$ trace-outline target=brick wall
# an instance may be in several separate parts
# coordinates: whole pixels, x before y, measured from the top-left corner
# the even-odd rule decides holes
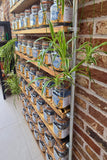
[[[103,54],[105,50],[107,53],[107,46],[103,46],[97,57],[97,63],[96,67],[95,65],[90,66],[90,69],[93,80],[91,82],[87,77],[83,76],[78,76],[76,80],[75,106],[74,127],[74,131],[73,152],[73,156],[75,160],[107,160],[107,55]],[[101,43],[107,41],[107,0],[80,0],[79,9],[79,27],[80,27],[78,43],[80,44],[86,41],[90,41],[94,44],[93,45]],[[80,59],[79,55],[76,59]]]

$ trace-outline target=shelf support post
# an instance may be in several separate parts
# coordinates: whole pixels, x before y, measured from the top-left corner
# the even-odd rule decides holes
[[[73,146],[73,127],[74,111],[74,107],[75,91],[75,87],[74,83],[75,85],[75,80],[76,72],[74,72],[73,74],[72,72],[73,82],[71,88],[71,97],[70,112],[70,130],[69,143],[70,141],[69,146],[69,160],[72,160],[72,156],[73,150],[72,152]],[[76,48],[77,32],[77,22],[78,6],[78,0],[73,0],[73,31],[74,29],[72,36],[75,37],[72,42],[72,50],[73,58],[72,62],[73,60],[73,64],[72,66],[74,67],[76,63]]]

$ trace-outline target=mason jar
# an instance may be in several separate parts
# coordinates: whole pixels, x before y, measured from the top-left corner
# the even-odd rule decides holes
[[[68,153],[69,153],[67,148],[62,148],[56,143],[54,146],[54,154],[55,160],[60,160],[58,159],[63,160],[68,160]]]
[[[26,114],[26,108],[23,107],[22,112],[25,117]]]
[[[68,136],[69,134],[69,120],[67,119],[68,120],[60,118],[59,116],[55,116],[55,119],[53,123],[53,129],[54,133],[56,136],[57,137],[60,139],[62,139]]]
[[[18,41],[18,51],[21,52],[21,50],[22,40],[20,38]]]
[[[25,65],[25,61],[23,60],[20,65],[20,70],[22,73],[23,75],[24,73]]]
[[[15,25],[15,29],[18,30],[19,30],[19,21],[20,15],[18,14],[16,14],[16,19],[15,23],[16,21]]]
[[[32,51],[33,58],[36,60],[38,57],[39,59],[39,56],[42,46],[40,41],[34,41]]]
[[[32,105],[30,104],[26,107],[28,108],[28,112],[31,116],[34,111],[34,109]]]
[[[26,29],[30,28],[30,13],[31,13],[30,9],[26,9],[25,11],[24,24],[24,28]]]
[[[34,90],[32,94],[31,92],[31,99],[32,103],[36,105],[36,100],[38,96],[37,92],[35,91]]]
[[[24,54],[26,54],[26,52],[27,40],[22,40],[21,52]]]
[[[44,142],[42,138],[40,136],[39,139],[39,145],[42,152],[45,152],[46,151],[46,147]]]
[[[27,109],[28,103],[29,105],[29,101],[26,97],[24,100],[24,105]]]
[[[44,134],[45,141],[48,147],[50,147],[50,148],[54,146],[55,141],[53,136],[52,135],[49,131],[45,131]]]
[[[45,119],[47,123],[52,124],[54,120],[55,116],[55,113],[53,109],[48,105],[46,105],[43,110],[44,118]]]
[[[22,87],[25,92],[26,90],[25,89],[28,84],[26,81],[26,80],[23,79],[22,83]]]
[[[40,6],[38,5],[33,5],[31,8],[30,22],[30,26],[31,28],[36,27],[38,27],[38,13]]]
[[[36,114],[38,113],[34,111],[32,114],[32,118],[34,123],[37,124],[38,120],[40,119],[38,114]]]
[[[26,93],[29,98],[30,96],[30,94],[32,90],[32,87],[30,86],[26,88]]]
[[[26,113],[25,116],[27,122],[29,122],[31,118],[30,118],[29,114]]]
[[[46,129],[46,127],[42,120],[38,120],[38,128],[40,133],[44,133],[44,132]]]
[[[38,129],[36,127],[34,130],[34,135],[37,141],[38,139],[39,141],[40,134]]]
[[[36,78],[43,77],[43,73],[38,71],[36,73],[35,79],[35,83],[36,87],[39,87],[37,88],[42,89],[42,87],[43,79],[38,79]],[[36,79],[37,79],[37,80],[36,81]]]
[[[25,66],[24,73],[25,77],[28,78],[29,78],[30,66],[30,64],[26,64]]]
[[[28,40],[27,43],[27,48],[26,46],[27,51],[27,55],[30,57],[32,57],[32,54],[33,42],[32,40]]]
[[[36,75],[36,71],[37,69],[33,67],[30,67],[29,76],[30,81],[34,80]]]
[[[35,126],[33,122],[32,121],[31,119],[29,122],[29,126],[32,131],[34,131]]]
[[[23,94],[22,92],[20,95],[21,100],[24,102],[25,96],[24,92]]]
[[[42,98],[38,98],[36,101],[37,110],[41,113],[43,113],[43,110],[45,102]]]
[[[44,96],[48,97],[46,98],[51,98],[52,97],[53,87],[52,87],[54,84],[54,82],[52,82],[48,83],[48,84],[45,88],[43,92]],[[43,87],[48,80],[49,82],[49,79],[45,78],[43,83]]]
[[[19,25],[19,29],[24,29],[24,21],[25,13],[20,13]]]

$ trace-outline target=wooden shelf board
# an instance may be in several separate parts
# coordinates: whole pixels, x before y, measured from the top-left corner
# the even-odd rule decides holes
[[[51,66],[48,67],[42,66],[39,67],[37,63],[38,62],[29,62],[35,65],[46,72],[53,76],[55,76],[59,74],[59,73],[53,70]],[[22,53],[21,53],[17,51],[15,53],[21,57],[22,58],[26,60],[33,60],[33,58],[30,58]]]
[[[25,95],[34,108],[37,113],[43,122],[46,126],[47,128],[54,138],[59,145],[61,147],[65,147],[66,143],[67,142],[63,142],[63,140],[57,138],[55,134],[54,135],[53,126],[52,124],[49,124],[45,121],[43,113],[40,113],[37,109],[36,105],[33,104],[31,100],[26,94],[26,92],[21,88],[23,87],[20,87],[22,91]],[[52,152],[51,149],[50,152]]]
[[[70,108],[67,108],[63,109],[63,113],[61,109],[57,109],[53,104],[51,99],[44,96],[41,92],[42,91],[37,88],[36,87],[34,83],[31,84],[31,85],[34,90],[40,95],[51,108],[62,118],[66,118],[66,113],[69,112]],[[18,69],[17,71],[21,77],[22,76],[29,84],[30,82],[30,80],[23,75]]]
[[[24,12],[25,9],[29,9],[32,5],[37,3],[38,0],[21,0],[17,2],[16,3],[11,9],[10,7],[10,13],[17,13]]]
[[[13,34],[37,34],[50,33],[50,31],[49,27],[45,27],[43,28],[39,27],[39,28],[32,29],[28,29],[16,31],[13,31]],[[69,26],[54,26],[54,32],[62,31],[67,32],[68,32],[68,30]],[[73,28],[71,27],[70,31],[73,31]]]

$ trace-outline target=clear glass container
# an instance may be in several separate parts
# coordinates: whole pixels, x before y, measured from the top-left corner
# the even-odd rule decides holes
[[[22,72],[23,75],[24,73],[25,66],[25,62],[24,59],[21,63],[20,68],[21,73]]]
[[[31,56],[32,58],[32,54],[33,42],[32,40],[28,40],[27,43],[27,48],[26,46],[27,54],[30,58]]]
[[[24,21],[25,13],[20,13],[19,25],[19,29],[24,29]]]
[[[33,58],[36,60],[38,57],[39,59],[39,56],[42,46],[40,41],[36,41],[38,42],[34,41],[32,51]]]
[[[53,160],[53,159],[49,152],[48,151],[47,149],[46,152],[46,160]]]
[[[41,138],[43,137],[39,137],[39,145],[42,152],[45,152],[46,151],[46,147],[43,139]]]
[[[18,14],[16,14],[16,18],[15,25],[15,30],[19,30],[19,23],[20,15]]]
[[[34,122],[33,124],[32,120],[29,121],[29,126],[32,131],[34,131],[35,127]]]
[[[41,79],[37,79],[37,78],[42,77],[43,77],[43,73],[39,71],[37,71],[36,74],[35,79],[36,79],[38,80],[35,80],[35,84],[37,88],[38,86],[38,89],[42,89],[43,81],[45,80]]]
[[[38,129],[36,127],[34,130],[34,135],[37,141],[38,139],[39,141],[39,138],[40,134]]]
[[[38,120],[38,128],[40,133],[44,133],[44,132],[46,129],[46,127],[42,120]]]
[[[43,110],[44,118],[46,121],[46,122],[50,124],[53,123],[53,122],[55,118],[55,112],[54,111],[50,106],[46,105]]]
[[[44,132],[44,135],[45,141],[48,147],[50,147],[50,148],[54,146],[55,141],[54,138],[51,133],[47,130],[47,131]]]
[[[31,9],[31,13],[32,12],[30,16],[30,27],[33,28],[34,27],[38,27],[38,12],[40,8],[40,6],[38,5],[33,5]]]
[[[26,97],[24,100],[24,104],[26,108],[27,108],[27,107],[29,103],[29,101]]]
[[[31,67],[30,70],[29,74],[29,78],[31,81],[35,79],[37,68],[33,67]]]
[[[20,38],[18,41],[18,51],[21,52],[21,50],[22,40]]]
[[[30,28],[30,13],[31,13],[30,9],[26,9],[25,11],[24,24],[24,28],[26,29]]]
[[[25,65],[24,74],[26,78],[29,78],[30,64],[27,64]]]
[[[23,54],[26,54],[27,40],[22,40],[21,51]]]
[[[37,92],[33,91],[35,92],[31,93],[31,99],[32,103],[36,105],[36,99],[38,96]]]
[[[43,110],[45,102],[42,98],[37,98],[36,102],[37,110],[41,113],[43,113]]]
[[[34,109],[32,105],[30,104],[26,107],[28,108],[28,112],[31,116],[34,111]]]
[[[34,123],[37,124],[38,120],[40,119],[38,114],[36,114],[38,113],[34,111],[32,114],[32,118]]]

